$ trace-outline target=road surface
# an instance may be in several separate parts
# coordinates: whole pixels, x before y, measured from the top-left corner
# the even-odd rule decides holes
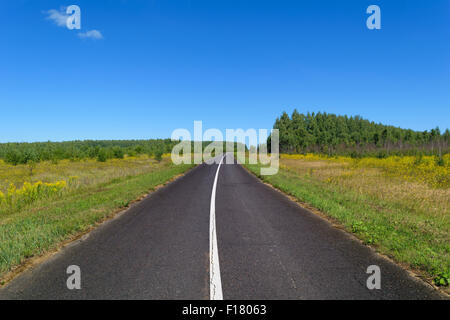
[[[300,207],[280,193],[265,185],[238,164],[202,164],[182,177],[155,192],[123,214],[99,227],[86,237],[63,249],[51,258],[22,274],[0,290],[0,299],[383,299],[438,299],[443,297],[428,285],[410,276],[406,271],[377,255],[370,249],[316,215]],[[71,265],[78,265],[81,271],[81,289],[68,290],[66,268]],[[381,273],[381,289],[368,290],[366,283],[369,276],[366,271],[370,265],[379,265]]]

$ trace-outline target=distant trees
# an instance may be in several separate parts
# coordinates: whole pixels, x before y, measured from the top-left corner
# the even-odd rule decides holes
[[[358,116],[351,117],[325,113],[313,113],[301,114],[295,109],[290,118],[286,111],[275,121],[274,128],[280,131],[280,152],[289,153],[304,153],[308,152],[323,153],[330,155],[347,155],[356,157],[367,155],[373,155],[381,157],[393,154],[415,154],[419,153],[441,155],[449,152],[450,134],[448,128],[442,135],[439,128],[421,132],[371,122]],[[267,145],[270,146],[270,137]]]
[[[16,143],[4,143],[0,144],[0,158],[6,162],[15,165],[20,164],[35,163],[49,160],[56,164],[60,160],[66,159],[77,160],[87,158],[96,159],[101,162],[114,158],[120,159],[127,155],[133,156],[143,154],[153,155],[157,152],[170,153],[173,147],[177,142],[170,139],[155,139],[151,140],[97,140],[54,142]]]
[[[0,158],[6,162],[14,165],[23,164],[34,164],[43,161],[50,161],[55,164],[64,159],[69,159],[74,161],[88,158],[103,162],[113,158],[122,159],[125,155],[132,156],[146,154],[160,161],[163,154],[170,153],[175,145],[180,142],[169,139],[152,139],[150,140],[94,140],[76,141],[54,142],[16,143],[0,143]],[[203,149],[212,142],[210,141],[203,141],[202,146]],[[234,143],[234,149],[237,150],[237,143]],[[194,150],[193,141],[190,149]],[[225,141],[223,147],[224,152],[226,148]]]

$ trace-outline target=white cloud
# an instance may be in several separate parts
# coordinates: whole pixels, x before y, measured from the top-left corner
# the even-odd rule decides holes
[[[67,19],[71,16],[66,14],[66,7],[62,7],[58,10],[54,9],[51,9],[47,11],[42,12],[46,15],[46,19],[49,20],[53,21],[56,25],[62,27],[66,27],[67,25]],[[97,40],[99,39],[103,39],[103,35],[100,31],[93,29],[95,30],[89,30],[85,32],[81,32],[77,34],[79,38],[86,39],[88,38]]]
[[[103,36],[100,31],[96,30],[89,30],[89,31],[82,33],[78,33],[78,36],[81,38],[101,39],[103,38]]]
[[[53,21],[55,24],[61,27],[65,27],[66,25],[67,18],[69,17],[65,12],[65,8],[61,8],[59,11],[55,9],[53,9],[43,12],[47,15],[46,19]]]

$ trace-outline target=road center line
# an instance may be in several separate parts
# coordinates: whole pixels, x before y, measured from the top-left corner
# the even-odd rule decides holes
[[[222,158],[219,164],[216,172],[212,190],[211,198],[210,211],[210,300],[223,300],[222,286],[221,281],[219,261],[217,242],[216,230],[215,211],[215,206],[216,190],[219,171],[223,161],[226,156],[226,153]]]

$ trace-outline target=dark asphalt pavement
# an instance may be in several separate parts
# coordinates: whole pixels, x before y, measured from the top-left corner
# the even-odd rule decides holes
[[[379,256],[344,232],[331,226],[328,222],[299,206],[280,193],[265,185],[238,164],[223,164],[219,170],[215,205],[216,227],[221,280],[224,299],[438,299],[442,297],[436,290],[409,275],[406,271]],[[209,299],[210,281],[209,269],[210,205],[212,188],[218,165],[201,164],[180,178],[155,192],[120,216],[104,224],[84,238],[66,247],[45,262],[23,273],[0,290],[0,299]],[[66,285],[68,265],[78,265],[81,270],[81,290],[69,290]],[[369,290],[366,286],[368,265],[378,265],[381,270],[381,289]]]

